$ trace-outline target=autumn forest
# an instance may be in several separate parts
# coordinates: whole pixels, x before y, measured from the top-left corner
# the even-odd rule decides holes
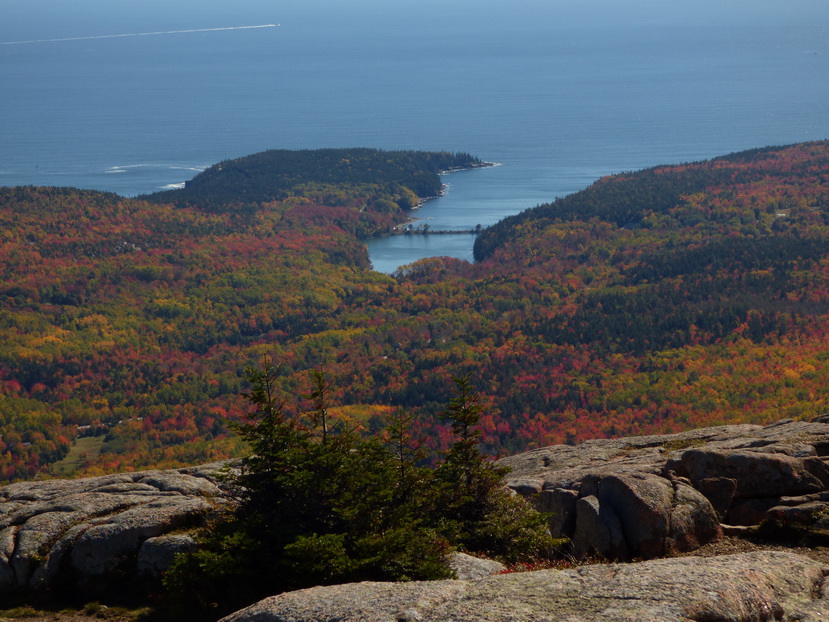
[[[244,370],[268,357],[280,364],[278,381],[288,409],[303,409],[315,369],[329,379],[333,417],[360,431],[381,432],[395,415],[413,415],[426,448],[446,447],[452,427],[439,417],[452,393],[452,377],[469,376],[485,407],[480,423],[485,451],[495,455],[600,436],[670,432],[697,426],[815,416],[829,408],[829,141],[747,151],[706,161],[609,176],[579,192],[506,219],[477,235],[474,264],[447,258],[424,259],[389,276],[372,271],[362,239],[390,231],[421,200],[440,192],[440,171],[485,165],[472,155],[369,150],[272,151],[215,165],[178,190],[129,199],[112,194],[66,188],[0,187],[0,480],[188,465],[242,454],[243,445],[227,424],[246,415]]]

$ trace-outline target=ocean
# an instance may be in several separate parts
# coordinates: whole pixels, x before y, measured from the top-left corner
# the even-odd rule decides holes
[[[579,0],[488,0],[414,1],[200,0],[75,0],[0,0],[0,185],[54,185],[98,189],[131,196],[181,184],[209,164],[271,148],[365,147],[465,151],[500,166],[446,175],[448,192],[413,214],[434,228],[459,229],[491,224],[508,215],[581,189],[603,175],[661,164],[694,161],[748,148],[829,138],[829,4],[824,0]],[[374,269],[387,272],[425,256],[448,255],[471,260],[472,234],[453,236],[409,236],[368,242]]]

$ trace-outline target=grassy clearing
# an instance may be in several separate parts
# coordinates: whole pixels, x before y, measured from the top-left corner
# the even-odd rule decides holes
[[[94,460],[99,454],[104,443],[104,436],[78,437],[65,458],[53,464],[50,469],[53,475],[65,477],[71,475],[76,472],[83,463],[88,460]]]

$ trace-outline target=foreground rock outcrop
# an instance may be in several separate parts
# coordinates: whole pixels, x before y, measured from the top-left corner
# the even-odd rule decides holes
[[[16,483],[0,489],[0,592],[49,590],[58,587],[92,593],[114,590],[119,583],[130,584],[142,577],[155,578],[168,567],[175,553],[192,547],[194,543],[188,535],[172,533],[201,524],[207,515],[223,502],[224,494],[217,483],[218,465],[170,471],[149,471],[73,480],[58,480]]]
[[[576,446],[555,445],[504,459],[501,463],[512,468],[507,485],[532,500],[540,510],[550,512],[550,527],[554,536],[571,538],[576,554],[594,554],[613,559],[653,558],[691,550],[720,536],[722,528],[733,533],[737,527],[761,527],[767,535],[829,535],[829,415],[810,422],[787,420],[766,426],[737,425],[700,429],[677,434],[591,440]]]
[[[736,425],[702,429],[677,434],[588,441],[575,446],[559,445],[528,452],[500,461],[512,469],[506,484],[548,513],[553,536],[569,538],[575,555],[592,554],[615,560],[651,559],[693,550],[723,534],[749,532],[810,543],[829,543],[829,415],[810,422],[782,421],[768,426]],[[175,554],[195,546],[187,532],[227,501],[217,476],[222,464],[169,471],[149,471],[83,479],[22,482],[0,488],[0,593],[65,589],[92,593],[109,593],[121,587],[140,590],[166,570]],[[471,579],[493,571],[486,562],[457,558],[458,575]]]
[[[591,565],[567,570],[550,570],[494,576],[477,580],[421,582],[403,584],[365,583],[307,589],[271,597],[226,618],[222,622],[446,622],[561,621],[730,621],[796,620],[810,622],[829,619],[829,567],[789,552],[759,552],[708,558],[685,557],[628,564]]]

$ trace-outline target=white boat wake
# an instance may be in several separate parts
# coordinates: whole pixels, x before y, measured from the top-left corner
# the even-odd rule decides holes
[[[175,34],[207,32],[272,28],[280,26],[280,24],[265,24],[261,25],[224,27],[162,31],[153,32],[131,33],[76,37],[45,39],[4,42],[0,42],[0,45],[14,45],[57,42],[79,41],[101,39],[135,37]]]

